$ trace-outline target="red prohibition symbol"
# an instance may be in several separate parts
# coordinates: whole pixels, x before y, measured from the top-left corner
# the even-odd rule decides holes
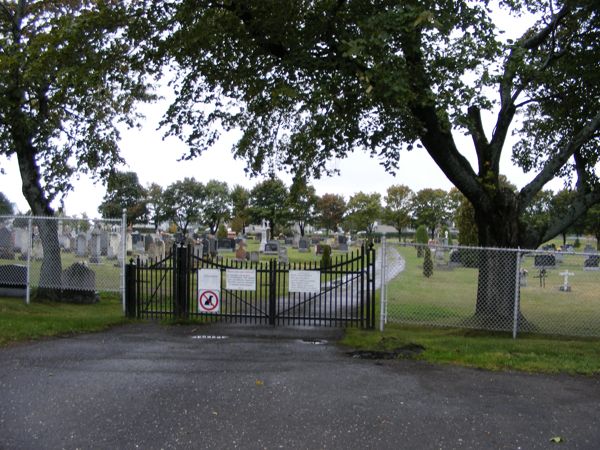
[[[215,310],[219,304],[219,297],[217,293],[213,291],[208,290],[201,292],[199,299],[199,304],[201,309],[208,312]]]

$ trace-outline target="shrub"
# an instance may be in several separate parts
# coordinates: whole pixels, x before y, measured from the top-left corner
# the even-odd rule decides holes
[[[424,252],[423,275],[428,278],[433,275],[433,264],[430,247],[426,247],[425,246],[424,251]]]

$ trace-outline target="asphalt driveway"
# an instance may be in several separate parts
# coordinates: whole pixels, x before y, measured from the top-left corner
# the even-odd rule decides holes
[[[497,373],[409,361],[375,361],[350,358],[344,350],[332,344],[336,331],[201,326],[162,327],[154,324],[135,324],[99,333],[0,348],[0,449],[56,449],[265,448],[402,448],[411,449],[494,448],[503,449],[567,448],[600,449],[600,378]],[[551,442],[556,436],[562,443]]]

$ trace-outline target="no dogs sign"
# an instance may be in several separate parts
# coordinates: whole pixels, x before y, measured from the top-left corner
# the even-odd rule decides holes
[[[200,290],[198,300],[198,311],[208,313],[218,313],[220,309],[220,291],[216,290]]]

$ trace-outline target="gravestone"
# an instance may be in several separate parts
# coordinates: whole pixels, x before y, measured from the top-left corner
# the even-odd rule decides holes
[[[76,256],[81,257],[85,257],[87,254],[87,238],[85,234],[84,233],[80,233],[77,237],[76,242]]]
[[[207,240],[208,242],[208,246],[204,248],[212,258],[216,257],[218,255],[218,251],[217,240],[215,237],[209,236]]]
[[[265,254],[278,254],[280,248],[280,244],[279,242],[274,240],[270,240],[265,244],[264,251]]]
[[[101,257],[101,234],[100,230],[95,229],[92,233],[90,240],[90,255],[89,262],[95,264],[100,263]]]
[[[75,263],[62,272],[63,300],[68,302],[85,304],[98,303],[99,299],[96,289],[95,272],[82,263]]]
[[[586,253],[597,253],[597,250],[592,246],[588,244],[587,244],[584,249],[583,252]]]
[[[590,255],[584,262],[584,270],[589,271],[591,271],[600,270],[600,255]]]
[[[253,251],[249,253],[249,256],[250,262],[254,262],[258,263],[260,258],[260,253],[257,251]]]
[[[238,260],[245,260],[247,257],[247,252],[245,248],[246,246],[243,240],[239,242],[239,243],[235,253],[235,259]]]
[[[147,234],[144,238],[144,249],[147,253],[149,251],[150,245],[154,243],[154,238],[151,234]]]
[[[313,245],[315,245],[319,244],[322,240],[320,237],[312,237],[311,241]]]
[[[234,251],[235,249],[235,239],[226,238],[224,239],[218,239],[217,243],[218,247],[219,250],[228,251]]]
[[[0,259],[6,259],[13,260],[15,255],[14,252],[14,241],[12,233],[9,229],[4,226],[0,227]]]
[[[115,232],[111,232],[108,238],[107,257],[110,259],[117,259],[120,253],[120,249],[121,243],[120,234]]]
[[[23,297],[26,295],[27,272],[27,267],[24,265],[19,265],[9,264],[7,265],[0,265],[0,296]]]
[[[320,244],[317,244],[315,248],[315,254],[318,255],[322,255],[324,251],[324,246]]]
[[[346,252],[348,251],[348,239],[346,236],[342,235],[338,235],[337,240],[337,244],[338,250]]]
[[[21,252],[26,251],[29,244],[28,239],[28,233],[27,229],[21,228],[14,228],[13,231],[14,243],[14,247],[15,251]]]
[[[60,235],[59,237],[58,235],[59,244],[62,250],[68,253],[71,251],[71,241],[69,236],[65,235]]]
[[[452,249],[449,253],[449,265],[452,266],[456,267],[462,265],[461,257],[460,252],[458,249]]]
[[[573,272],[565,271],[558,274],[564,277],[563,283],[559,288],[560,291],[567,292],[571,292],[571,287],[569,284],[569,276],[573,276],[574,274]]]
[[[289,262],[289,260],[287,248],[283,247],[279,249],[278,256],[278,261],[281,263],[288,264]]]
[[[285,245],[288,246],[293,246],[293,242],[294,242],[293,238],[289,237],[286,237],[284,240]]]
[[[527,287],[528,271],[525,269],[521,269],[519,273],[519,285],[522,287]]]
[[[309,239],[303,237],[299,239],[298,244],[298,248],[299,252],[307,252],[309,251],[310,243]]]
[[[36,235],[33,240],[32,247],[32,255],[31,255],[34,260],[42,260],[44,255],[43,247],[42,242],[39,236],[40,235]]]
[[[534,266],[537,268],[554,268],[556,265],[556,259],[554,255],[552,254],[537,254],[539,255],[535,255],[534,262]]]
[[[108,255],[109,237],[109,232],[103,230],[100,234],[101,250],[101,254],[102,256],[106,256]]]
[[[130,255],[133,251],[133,241],[132,234],[129,232],[127,232],[126,235],[126,253]]]
[[[299,247],[299,242],[301,238],[302,237],[298,234],[294,234],[292,241],[292,246],[294,249],[298,249]]]

